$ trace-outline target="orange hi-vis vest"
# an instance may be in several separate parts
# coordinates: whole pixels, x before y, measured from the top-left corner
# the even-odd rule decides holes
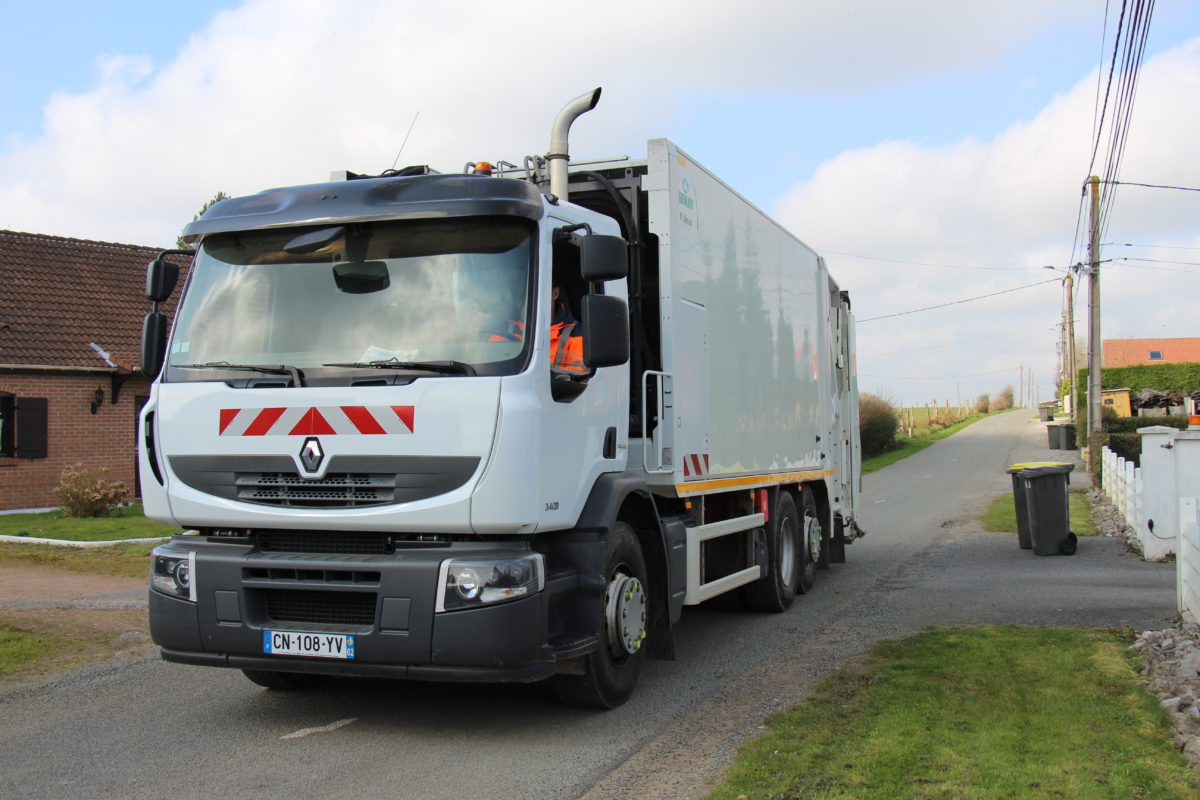
[[[583,363],[583,338],[571,335],[577,323],[554,323],[550,330],[550,349],[552,366],[575,372],[586,372],[587,368]],[[519,321],[509,321],[513,329],[509,335],[491,334],[488,340],[493,342],[510,341],[519,341],[523,339],[524,325]]]

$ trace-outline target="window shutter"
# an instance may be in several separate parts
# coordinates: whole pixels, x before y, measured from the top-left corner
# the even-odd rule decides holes
[[[16,440],[15,457],[20,458],[47,458],[48,424],[48,404],[45,398],[22,398],[16,399]]]

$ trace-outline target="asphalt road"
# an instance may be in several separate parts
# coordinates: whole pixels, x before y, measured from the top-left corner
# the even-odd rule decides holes
[[[559,707],[536,687],[407,684],[375,681],[335,681],[320,691],[284,694],[261,690],[233,671],[188,667],[149,659],[77,673],[35,692],[6,696],[0,706],[0,798],[354,798],[696,798],[729,760],[738,742],[758,731],[764,715],[799,702],[818,680],[856,657],[872,642],[937,625],[975,622],[1160,627],[1174,615],[1174,565],[1146,564],[1113,539],[1082,539],[1076,556],[1039,558],[1017,548],[1014,535],[982,532],[974,521],[990,498],[1009,491],[1008,463],[1048,458],[1042,427],[1023,411],[988,418],[902,462],[866,477],[861,517],[870,536],[848,548],[848,563],[819,574],[815,590],[782,616],[688,608],[678,631],[678,661],[648,662],[639,691],[628,704],[608,713]]]

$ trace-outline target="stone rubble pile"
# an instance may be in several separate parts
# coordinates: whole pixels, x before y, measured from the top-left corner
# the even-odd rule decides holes
[[[1092,508],[1093,521],[1099,534],[1107,537],[1124,539],[1128,547],[1138,553],[1142,554],[1141,544],[1133,530],[1129,528],[1121,514],[1111,503],[1108,498],[1101,489],[1093,488],[1088,491],[1087,496]]]
[[[1170,717],[1174,733],[1173,742],[1195,767],[1200,767],[1200,626],[1190,614],[1185,613],[1183,620],[1174,627],[1158,631],[1144,631],[1130,648],[1142,656],[1145,665],[1142,674],[1142,684],[1159,699],[1160,704]]]

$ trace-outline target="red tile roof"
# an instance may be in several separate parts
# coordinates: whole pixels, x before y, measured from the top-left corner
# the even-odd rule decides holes
[[[110,368],[88,343],[94,343],[109,353],[109,358],[124,370],[136,369],[139,359],[142,319],[151,306],[144,294],[146,265],[160,249],[0,230],[0,365]],[[161,309],[170,314],[180,291]],[[187,259],[172,258],[184,268],[179,285],[186,274]]]
[[[1117,367],[1146,364],[1200,362],[1200,338],[1177,338],[1131,339],[1102,340],[1103,367]],[[1161,359],[1151,360],[1149,356],[1151,350],[1161,352]]]

